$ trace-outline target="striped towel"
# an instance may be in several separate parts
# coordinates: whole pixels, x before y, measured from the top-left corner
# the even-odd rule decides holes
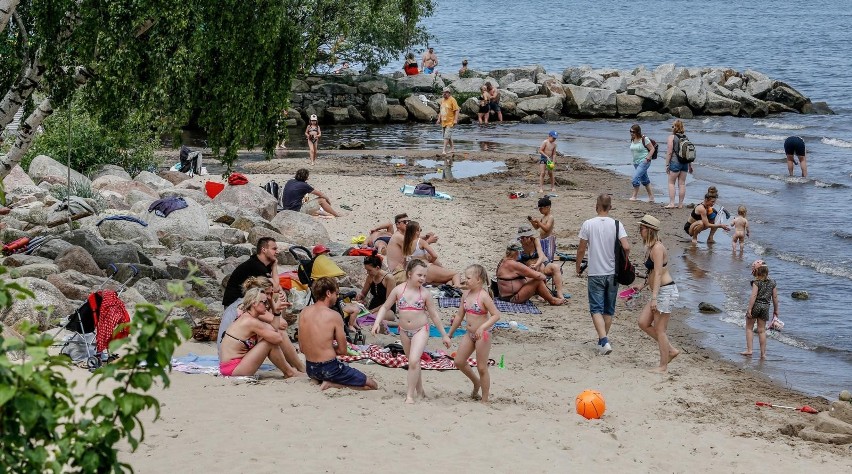
[[[351,362],[365,359],[369,359],[378,364],[386,367],[395,368],[408,368],[408,358],[403,353],[395,356],[388,352],[383,352],[381,348],[377,345],[371,345],[364,350],[359,352],[359,355],[343,356],[338,356],[338,360],[345,362]],[[457,370],[453,358],[446,356],[433,358],[430,360],[421,360],[421,368],[424,370]],[[474,368],[476,365],[476,360],[472,358],[468,358],[468,364]],[[497,364],[493,359],[489,359],[488,366],[493,366]]]
[[[513,303],[503,300],[495,299],[494,301],[495,305],[499,311],[507,313],[538,314],[542,314],[540,310],[530,301],[522,304]],[[460,298],[449,298],[439,297],[438,300],[439,308],[460,307]]]

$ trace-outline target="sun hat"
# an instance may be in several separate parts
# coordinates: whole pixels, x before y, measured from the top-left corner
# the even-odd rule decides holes
[[[313,247],[312,252],[314,256],[316,256],[321,254],[330,252],[330,250],[322,244],[318,244]]]
[[[640,220],[639,224],[648,228],[659,231],[660,229],[660,220],[648,214],[645,214]]]
[[[552,205],[551,200],[547,197],[543,197],[538,200],[537,208],[545,207],[548,207]]]
[[[759,267],[762,267],[767,266],[765,262],[763,260],[759,259],[753,262],[751,266],[752,272],[756,271]]]
[[[317,120],[317,115],[313,114],[309,117],[310,122],[311,121],[317,121],[318,119]]]
[[[522,237],[533,237],[535,234],[532,228],[528,226],[522,226],[518,227],[517,232],[516,239],[520,239]]]
[[[517,242],[513,242],[508,245],[507,248],[508,251],[521,251],[523,250],[522,246],[518,243]]]
[[[552,130],[551,130],[548,135],[551,137],[556,138],[558,138],[558,133],[556,131]]]

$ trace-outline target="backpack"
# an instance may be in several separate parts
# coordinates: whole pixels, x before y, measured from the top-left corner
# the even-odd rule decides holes
[[[619,226],[620,224],[618,220],[615,220],[616,228],[615,251],[615,277],[618,284],[625,285],[629,285],[634,282],[636,275],[635,268],[631,262],[626,257],[624,249],[620,243],[618,236]]]
[[[649,146],[645,144],[645,139],[649,140],[651,144],[654,148],[654,151],[652,155],[651,154],[651,159],[657,159],[658,155],[659,148],[656,141],[643,135],[643,144],[647,150],[650,150]]]
[[[696,157],[696,149],[693,143],[687,138],[685,134],[676,135],[680,143],[674,148],[679,162],[684,163],[691,163],[695,161]]]
[[[414,196],[435,196],[436,192],[436,188],[432,183],[428,182],[422,182],[424,183],[417,184],[413,192]]]
[[[271,180],[264,185],[264,190],[273,196],[277,201],[277,211],[279,212],[284,210],[284,195],[280,186],[275,180]]]

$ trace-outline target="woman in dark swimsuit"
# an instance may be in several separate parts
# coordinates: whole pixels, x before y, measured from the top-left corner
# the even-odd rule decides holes
[[[519,254],[522,250],[522,246],[516,242],[507,246],[506,255],[497,266],[496,273],[498,292],[497,297],[514,303],[523,304],[536,294],[542,297],[551,305],[561,305],[565,300],[561,298],[557,298],[552,295],[545,284],[546,276],[542,273],[537,271],[518,261]]]
[[[344,304],[344,311],[351,330],[357,330],[358,325],[356,317],[365,307],[371,313],[375,315],[387,299],[387,295],[391,292],[395,285],[394,277],[382,268],[382,260],[376,255],[364,257],[364,266],[367,276],[361,292],[356,296],[355,303]],[[395,316],[396,308],[394,304],[386,314],[386,326],[396,326]],[[369,303],[365,303],[366,294],[372,295]]]
[[[718,195],[708,192],[705,196],[703,202],[694,207],[687,222],[684,226],[684,231],[692,237],[692,244],[697,243],[697,237],[699,233],[707,229],[711,229],[711,236],[714,229],[722,228],[727,231],[730,227],[726,224],[716,224],[713,222],[718,214],[712,207],[716,202]],[[713,243],[712,238],[708,238],[708,243]]]

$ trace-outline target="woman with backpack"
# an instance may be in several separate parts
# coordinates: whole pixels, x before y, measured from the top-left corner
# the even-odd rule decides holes
[[[650,166],[652,158],[655,152],[655,146],[651,139],[642,135],[641,127],[637,124],[633,124],[630,129],[631,142],[630,145],[635,171],[632,178],[633,193],[629,200],[633,201],[637,200],[640,184],[645,186],[648,196],[648,202],[653,203],[654,199],[653,190],[647,172]]]
[[[672,129],[672,133],[668,138],[666,158],[666,169],[668,180],[669,204],[663,207],[667,209],[678,208],[683,208],[686,191],[686,178],[688,173],[693,173],[692,163],[683,161],[679,155],[681,139],[685,138],[683,122],[679,119],[674,122]],[[676,182],[678,185],[678,204],[675,206],[675,194]]]

